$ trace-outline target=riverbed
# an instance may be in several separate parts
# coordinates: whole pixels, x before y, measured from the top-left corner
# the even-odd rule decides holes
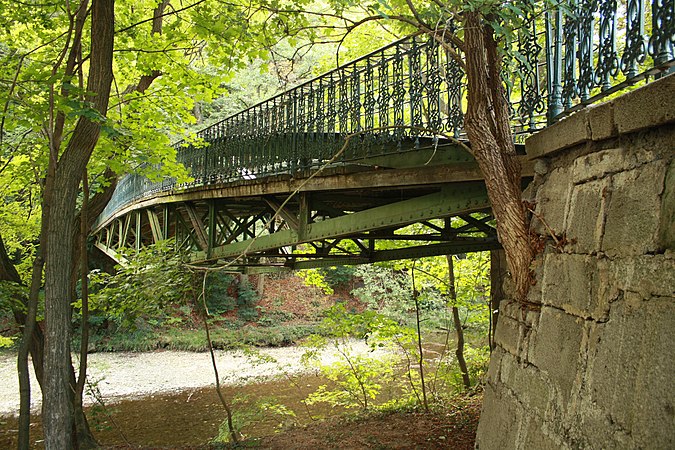
[[[103,400],[108,402],[197,389],[216,384],[210,354],[178,351],[157,351],[146,353],[120,352],[116,353],[94,353],[89,355],[87,380],[90,390],[97,390]],[[291,346],[287,347],[258,349],[259,356],[242,351],[216,351],[215,355],[221,383],[225,385],[239,385],[271,379],[276,376],[311,372],[312,368],[303,364],[300,359],[307,349],[303,347]],[[19,403],[18,379],[16,372],[16,355],[7,353],[0,355],[0,415],[18,415]],[[31,367],[32,407],[36,411],[40,406],[40,392]],[[322,364],[330,364],[339,358],[335,351],[326,348],[319,356]],[[362,340],[350,340],[349,345],[355,353],[364,353],[371,350]],[[84,404],[94,404],[94,398],[88,394]]]
[[[99,442],[104,445],[167,447],[203,445],[218,435],[225,418],[225,412],[214,388],[215,380],[210,354],[172,351],[158,351],[149,353],[95,353],[89,355],[88,390],[85,400],[89,421]],[[307,349],[302,347],[262,348],[252,355],[241,351],[217,351],[215,355],[225,398],[234,403],[238,423],[243,426],[243,432],[253,428],[256,435],[272,434],[276,429],[307,423],[317,418],[338,414],[342,411],[323,404],[308,406],[303,403],[304,399],[326,381],[315,367],[303,364],[300,359]],[[14,447],[16,438],[16,418],[19,402],[15,355],[3,353],[0,357],[0,447]],[[32,443],[34,448],[41,448],[40,394],[38,385],[33,376],[33,392]],[[330,364],[340,358],[335,351],[328,349],[320,353],[321,364]],[[351,340],[348,344],[354,353],[372,352],[362,340]]]

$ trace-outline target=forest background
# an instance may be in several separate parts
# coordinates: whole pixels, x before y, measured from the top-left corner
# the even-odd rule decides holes
[[[172,142],[256,101],[415,30],[429,32],[446,26],[450,17],[463,14],[467,21],[485,17],[492,33],[505,29],[495,24],[511,17],[516,24],[519,8],[500,10],[495,2],[478,2],[461,5],[439,3],[383,2],[362,5],[343,2],[236,3],[199,0],[193,3],[102,1],[43,3],[3,2],[0,6],[3,29],[0,44],[3,115],[0,124],[0,183],[3,201],[0,216],[1,306],[23,329],[26,338],[19,341],[19,373],[22,384],[22,415],[27,411],[27,354],[32,353],[38,379],[43,385],[47,446],[66,448],[75,441],[84,446],[92,439],[82,407],[85,373],[75,374],[69,355],[79,345],[83,362],[90,347],[86,328],[93,327],[95,336],[90,345],[110,345],[110,336],[133,335],[167,325],[180,325],[196,312],[184,302],[195,291],[193,281],[185,282],[180,260],[167,259],[174,271],[161,270],[156,258],[144,274],[122,271],[113,282],[98,273],[88,282],[86,239],[89,227],[111,195],[119,175],[141,171],[152,180],[165,176],[190,179],[183,167],[176,163]],[[334,277],[350,279],[361,307],[370,306],[392,321],[384,322],[400,333],[414,315],[414,335],[421,336],[420,326],[451,328],[431,319],[446,310],[459,331],[470,322],[486,333],[491,331],[485,273],[488,258],[481,256],[458,259],[467,262],[466,274],[458,280],[482,280],[477,284],[465,283],[454,296],[446,258],[394,264],[385,267],[309,272],[303,277],[325,289],[335,289]],[[244,279],[232,279],[224,275],[214,278],[208,297],[212,309],[233,317],[227,302],[237,302],[235,325],[266,326],[255,299],[255,289]],[[358,330],[349,333],[370,333],[367,325],[357,320]],[[148,279],[156,280],[161,272],[162,282],[147,290]],[[161,173],[151,169],[161,163]],[[24,416],[20,430],[28,426]],[[178,284],[186,290],[170,289]]]

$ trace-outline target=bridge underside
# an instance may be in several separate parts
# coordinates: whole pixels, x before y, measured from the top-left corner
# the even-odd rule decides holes
[[[384,168],[372,165],[341,166],[302,176],[289,174],[196,187],[156,195],[149,199],[138,201],[122,209],[97,230],[95,246],[120,263],[120,249],[135,249],[167,239],[175,238],[178,247],[189,252],[190,261],[197,264],[227,264],[234,270],[249,272],[355,264],[496,249],[499,245],[482,177],[475,163],[469,160],[448,162],[447,158],[438,163],[416,168]]]

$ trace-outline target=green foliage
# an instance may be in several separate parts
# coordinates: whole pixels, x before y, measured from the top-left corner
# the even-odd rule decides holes
[[[13,282],[0,280],[0,312],[9,313],[15,310],[21,311],[25,309],[24,304],[20,299],[28,297],[28,291],[26,287]]]
[[[0,335],[0,349],[5,348],[11,348],[14,344],[16,338],[12,337],[5,337]]]
[[[343,304],[338,304],[328,310],[319,328],[325,336],[314,336],[308,343],[311,349],[302,356],[307,364],[318,364],[322,375],[332,382],[332,386],[323,385],[307,397],[307,403],[327,402],[332,405],[348,408],[357,407],[365,410],[375,407],[385,385],[394,383],[396,374],[395,369],[398,358],[394,353],[370,353],[366,355],[356,352],[353,347],[353,337],[366,337],[372,349],[391,348],[395,337],[411,332],[384,315],[369,311],[361,313],[348,313]],[[319,349],[332,348],[338,358],[336,362],[328,365],[322,365],[318,363]]]
[[[342,355],[343,359],[327,366],[321,366],[321,374],[334,384],[330,387],[325,384],[320,386],[316,391],[308,396],[306,401],[309,405],[319,402],[326,402],[334,406],[341,406],[347,408],[358,407],[365,410],[373,407],[373,402],[382,391],[383,383],[393,378],[394,372],[391,358],[381,357],[371,357],[351,354],[345,351]]]
[[[318,271],[322,275],[329,286],[334,289],[346,286],[353,281],[356,273],[356,266],[330,266],[332,267],[319,268]]]
[[[258,324],[267,327],[279,325],[281,323],[287,322],[292,320],[296,318],[295,313],[280,310],[276,310],[268,311],[262,307],[258,307],[258,309],[260,316],[257,321]]]
[[[236,306],[236,300],[229,295],[229,291],[234,279],[233,275],[217,271],[212,272],[210,271],[205,274],[206,279],[205,283],[206,287],[205,291],[206,299],[206,304],[210,314],[219,315],[233,310]]]
[[[237,395],[232,402],[233,414],[232,420],[235,429],[242,437],[246,437],[246,428],[251,425],[258,423],[262,421],[275,423],[275,429],[279,429],[291,426],[296,423],[296,415],[294,411],[284,405],[279,403],[275,397],[269,396],[253,399],[248,395]],[[227,421],[223,421],[220,426],[218,434],[211,442],[215,444],[222,443],[227,443],[231,441],[231,434],[228,427]]]
[[[90,274],[91,291],[90,308],[93,314],[104,314],[106,319],[114,322],[120,330],[131,331],[136,330],[145,318],[164,318],[164,309],[166,305],[183,301],[190,288],[190,275],[185,269],[180,255],[176,253],[169,242],[162,242],[142,249],[134,257],[127,258],[128,266],[119,266],[116,274],[112,275],[97,271]],[[80,309],[80,302],[75,304],[76,309]]]
[[[333,288],[329,284],[322,273],[317,269],[306,269],[297,271],[296,274],[303,279],[304,283],[308,286],[313,286],[318,288],[325,294],[330,295],[334,293]]]
[[[391,268],[374,265],[359,266],[356,270],[355,275],[361,278],[363,285],[353,290],[352,294],[371,309],[381,312],[397,319],[410,310],[412,303],[412,290],[410,281],[407,275],[403,272]]]
[[[256,305],[259,300],[259,296],[258,294],[248,279],[243,279],[239,281],[238,290],[237,302],[238,308],[238,314],[241,319],[248,322],[257,319],[259,313]]]

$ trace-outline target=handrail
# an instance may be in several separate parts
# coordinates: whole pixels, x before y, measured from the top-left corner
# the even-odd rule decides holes
[[[162,191],[287,173],[292,175],[327,161],[343,146],[346,136],[357,134],[334,164],[344,164],[375,156],[406,151],[419,146],[422,138],[437,133],[461,138],[466,97],[466,78],[461,67],[438,42],[417,34],[401,39],[226,118],[198,132],[197,136],[207,142],[205,147],[180,141],[176,144],[177,158],[190,172],[195,182],[178,186],[173,178],[154,183],[138,174],[130,174],[121,179],[111,201],[99,218],[99,224],[105,221],[124,205]],[[512,110],[512,124],[515,136],[519,140],[585,105],[599,101],[640,81],[662,75],[674,67],[675,23],[672,0],[562,0],[558,8],[543,10],[545,2],[539,2],[523,12],[523,26],[516,31],[517,39],[512,48],[515,57],[505,65],[504,77]]]

